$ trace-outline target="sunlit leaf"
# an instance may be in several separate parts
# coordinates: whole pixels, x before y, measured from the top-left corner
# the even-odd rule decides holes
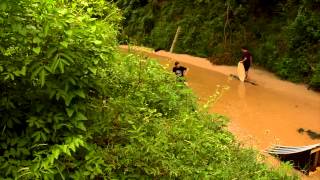
[[[40,80],[41,87],[43,87],[45,83],[46,73],[47,75],[45,68],[42,68],[42,69],[39,74],[40,74],[40,78],[39,76]]]
[[[102,43],[102,41],[98,40],[96,40],[93,42],[97,45],[103,44]]]
[[[63,47],[68,48],[68,42],[64,41],[62,42],[60,42],[60,43]]]
[[[35,52],[37,54],[39,54],[41,50],[41,48],[39,47],[34,48],[32,49],[34,53]]]
[[[94,74],[96,74],[97,70],[97,68],[93,67],[88,67],[89,70]]]

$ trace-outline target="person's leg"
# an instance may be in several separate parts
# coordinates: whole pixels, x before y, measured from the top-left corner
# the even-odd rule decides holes
[[[247,65],[246,63],[245,67],[245,71],[246,77],[245,75],[245,80],[248,80],[249,76],[248,74],[250,66],[251,65]]]
[[[245,71],[246,77],[245,75],[245,80],[248,80],[248,71]]]

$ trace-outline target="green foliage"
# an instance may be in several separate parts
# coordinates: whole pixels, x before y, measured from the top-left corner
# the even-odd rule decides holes
[[[103,1],[80,1],[67,2],[63,1],[26,0],[22,1],[1,1],[0,21],[1,25],[0,62],[0,87],[1,95],[0,100],[1,138],[0,176],[10,178],[54,178],[58,176],[66,176],[67,171],[84,168],[86,164],[79,163],[82,158],[94,158],[89,153],[89,149],[92,145],[87,141],[93,138],[88,130],[92,121],[97,121],[92,114],[96,114],[100,111],[89,106],[98,106],[98,98],[102,101],[104,85],[100,81],[105,75],[104,70],[112,59],[112,53],[116,47],[116,40],[117,28],[120,17],[117,12],[118,10],[112,5]],[[97,98],[93,99],[89,93],[97,93]]]
[[[312,88],[319,88],[320,86],[320,62],[316,67],[316,69],[315,69],[312,77],[310,81],[310,83],[309,83]]]
[[[214,64],[236,64],[239,60],[240,56],[240,47],[244,45],[248,46],[253,55],[254,64],[261,66],[276,73],[282,78],[297,82],[311,83],[311,79],[318,76],[314,76],[316,66],[319,62],[320,18],[319,10],[320,2],[308,0],[298,1],[289,0],[287,1],[231,0],[226,1],[214,0],[209,1],[207,0],[187,1],[183,0],[163,1],[150,1],[139,4],[137,3],[133,6],[127,6],[126,0],[117,0],[117,4],[121,9],[125,9],[124,14],[126,18],[123,23],[124,27],[122,33],[126,40],[138,44],[156,48],[169,49],[178,26],[181,26],[181,32],[175,48],[175,52],[180,53],[187,53],[203,57],[208,57]],[[319,89],[320,87],[312,85],[313,88]],[[151,25],[146,27],[146,23]]]
[[[123,55],[116,52],[117,46],[116,40],[118,25],[121,18],[115,6],[102,0],[77,0],[73,1],[22,0],[1,2],[0,21],[1,26],[0,59],[0,127],[1,131],[0,144],[0,179],[152,179],[156,178],[171,179],[175,178],[248,179],[296,179],[278,170],[271,170],[264,164],[256,160],[257,155],[252,151],[239,148],[232,135],[225,130],[226,118],[218,115],[211,115],[198,109],[192,91],[176,81],[176,77],[154,61],[131,55]]]
[[[288,79],[294,82],[300,82],[304,80],[303,77],[307,77],[310,70],[306,62],[305,58],[301,57],[299,58],[294,59],[292,58],[284,58],[277,64],[276,68],[278,68],[277,71],[276,71],[279,76],[285,79]]]

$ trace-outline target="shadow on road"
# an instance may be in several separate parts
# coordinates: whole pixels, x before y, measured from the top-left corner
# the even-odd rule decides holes
[[[303,128],[299,128],[297,131],[301,134],[307,133],[308,136],[312,139],[320,139],[320,133],[318,133],[309,129],[310,130],[306,130]]]

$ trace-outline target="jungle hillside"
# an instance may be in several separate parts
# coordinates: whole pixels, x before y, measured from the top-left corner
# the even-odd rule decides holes
[[[122,43],[130,43],[168,50],[169,50],[178,27],[181,28],[174,51],[178,53],[185,53],[202,57],[206,57],[211,60],[214,64],[224,64],[233,65],[237,63],[241,56],[240,47],[245,46],[253,53],[253,64],[273,72],[283,79],[295,82],[300,82],[308,84],[310,88],[320,89],[320,0],[169,0],[114,0],[123,11],[124,18],[123,24],[123,28],[119,37]]]
[[[120,11],[114,3],[101,0],[1,0],[0,5],[0,158],[0,179],[117,179],[297,179],[297,176],[290,174],[290,166],[286,165],[274,169],[265,164],[262,157],[253,150],[245,149],[238,144],[232,134],[226,130],[227,119],[220,115],[207,113],[206,108],[198,105],[192,91],[183,84],[176,81],[176,77],[153,60],[118,51],[119,44],[117,39],[120,35],[122,16]],[[148,6],[153,5],[146,2]]]

